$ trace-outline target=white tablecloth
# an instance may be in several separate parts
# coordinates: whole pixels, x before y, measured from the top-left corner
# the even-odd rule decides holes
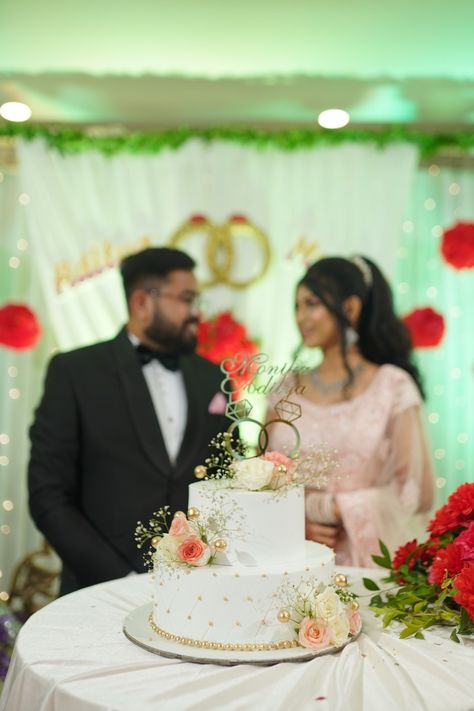
[[[474,644],[454,644],[439,633],[427,633],[426,640],[400,640],[395,631],[383,631],[380,622],[362,605],[364,631],[360,638],[336,655],[328,655],[303,663],[286,663],[268,667],[245,665],[230,667],[186,663],[152,654],[130,642],[122,632],[123,620],[129,611],[151,600],[151,583],[147,575],[141,575],[118,580],[85,589],[57,600],[30,618],[20,632],[0,703],[1,711],[167,711],[253,710],[264,711],[330,711],[474,711]],[[352,580],[362,575],[349,568]]]

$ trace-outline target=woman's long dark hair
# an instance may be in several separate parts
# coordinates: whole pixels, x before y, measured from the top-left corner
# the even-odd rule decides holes
[[[337,320],[340,329],[343,359],[351,383],[353,375],[347,361],[347,345],[346,331],[350,324],[344,312],[344,301],[354,295],[361,299],[362,307],[357,327],[359,352],[369,361],[376,364],[393,364],[405,370],[414,380],[422,396],[424,395],[421,379],[418,369],[412,361],[412,346],[408,330],[400,319],[395,314],[391,289],[379,268],[367,257],[355,257],[354,261],[339,257],[329,257],[320,260],[311,265],[299,283],[305,286],[320,299]]]

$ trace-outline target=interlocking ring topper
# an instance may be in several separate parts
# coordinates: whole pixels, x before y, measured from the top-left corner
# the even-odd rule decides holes
[[[208,268],[211,274],[211,278],[201,283],[202,289],[221,284],[240,289],[245,288],[256,282],[263,277],[267,270],[270,262],[270,248],[269,241],[265,233],[241,215],[235,215],[222,225],[213,224],[204,215],[194,215],[181,226],[172,236],[168,245],[175,248],[183,248],[183,242],[198,232],[203,235],[205,242],[204,257]],[[235,242],[242,238],[249,238],[258,245],[261,256],[261,263],[257,272],[250,277],[239,279],[233,274],[236,263]]]
[[[294,444],[287,456],[293,459],[298,457],[300,445],[300,435],[294,421],[301,417],[301,406],[284,397],[276,403],[275,410],[279,417],[264,423],[250,416],[253,406],[251,402],[246,398],[235,401],[232,398],[235,390],[234,385],[236,377],[238,375],[241,389],[241,376],[248,376],[244,389],[253,383],[256,377],[264,372],[283,375],[282,371],[287,367],[286,374],[292,370],[285,365],[283,368],[267,364],[269,360],[267,354],[261,352],[249,358],[245,353],[238,353],[234,356],[224,359],[219,366],[225,376],[221,382],[221,389],[227,399],[226,414],[233,421],[227,431],[225,438],[226,450],[236,459],[249,459],[261,456],[267,451],[269,440],[268,429],[271,425],[279,423],[291,428],[294,438]],[[235,451],[232,445],[232,434],[237,427],[245,422],[257,425],[259,429],[256,454],[249,456],[242,455]]]

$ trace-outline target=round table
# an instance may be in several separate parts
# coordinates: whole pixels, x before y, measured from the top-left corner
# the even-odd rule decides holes
[[[425,640],[400,640],[396,631],[382,629],[380,621],[366,608],[370,594],[361,587],[362,573],[374,576],[374,571],[338,568],[348,574],[356,590],[364,593],[361,603],[364,631],[357,640],[335,655],[326,655],[304,663],[284,663],[266,667],[243,665],[231,667],[187,663],[153,654],[132,643],[123,635],[122,626],[127,613],[151,600],[151,579],[146,575],[138,575],[87,588],[59,599],[32,616],[20,631],[0,702],[1,711],[147,711],[153,709],[164,711],[212,711],[216,709],[274,711],[293,709],[319,711],[466,711],[474,709],[474,643],[457,644],[450,641],[446,630],[427,632]]]

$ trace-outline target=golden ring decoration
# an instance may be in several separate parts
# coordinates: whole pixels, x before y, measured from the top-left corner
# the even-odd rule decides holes
[[[282,424],[288,426],[292,429],[295,438],[295,442],[293,448],[287,455],[291,459],[295,458],[299,451],[300,445],[300,435],[296,426],[290,421],[280,418],[274,419],[269,421],[264,424],[253,418],[246,417],[232,422],[227,431],[231,435],[237,426],[246,422],[256,424],[260,429],[258,440],[257,439],[258,449],[257,453],[249,457],[239,454],[233,447],[231,437],[226,438],[225,446],[228,452],[236,459],[243,460],[258,457],[265,453],[267,449],[269,441],[268,427],[273,424]],[[264,439],[262,443],[262,435]]]
[[[242,289],[256,282],[263,277],[269,267],[270,259],[270,246],[266,234],[245,218],[238,216],[232,217],[222,225],[214,224],[204,217],[200,216],[195,216],[186,221],[172,236],[168,245],[175,248],[181,248],[183,242],[193,234],[200,233],[205,237],[205,257],[207,266],[212,274],[211,278],[201,284],[202,288],[206,288],[219,284],[224,284],[233,288]],[[256,274],[248,278],[239,280],[231,275],[236,262],[235,249],[235,243],[240,237],[249,238],[255,242],[260,248],[262,259],[261,264]]]

